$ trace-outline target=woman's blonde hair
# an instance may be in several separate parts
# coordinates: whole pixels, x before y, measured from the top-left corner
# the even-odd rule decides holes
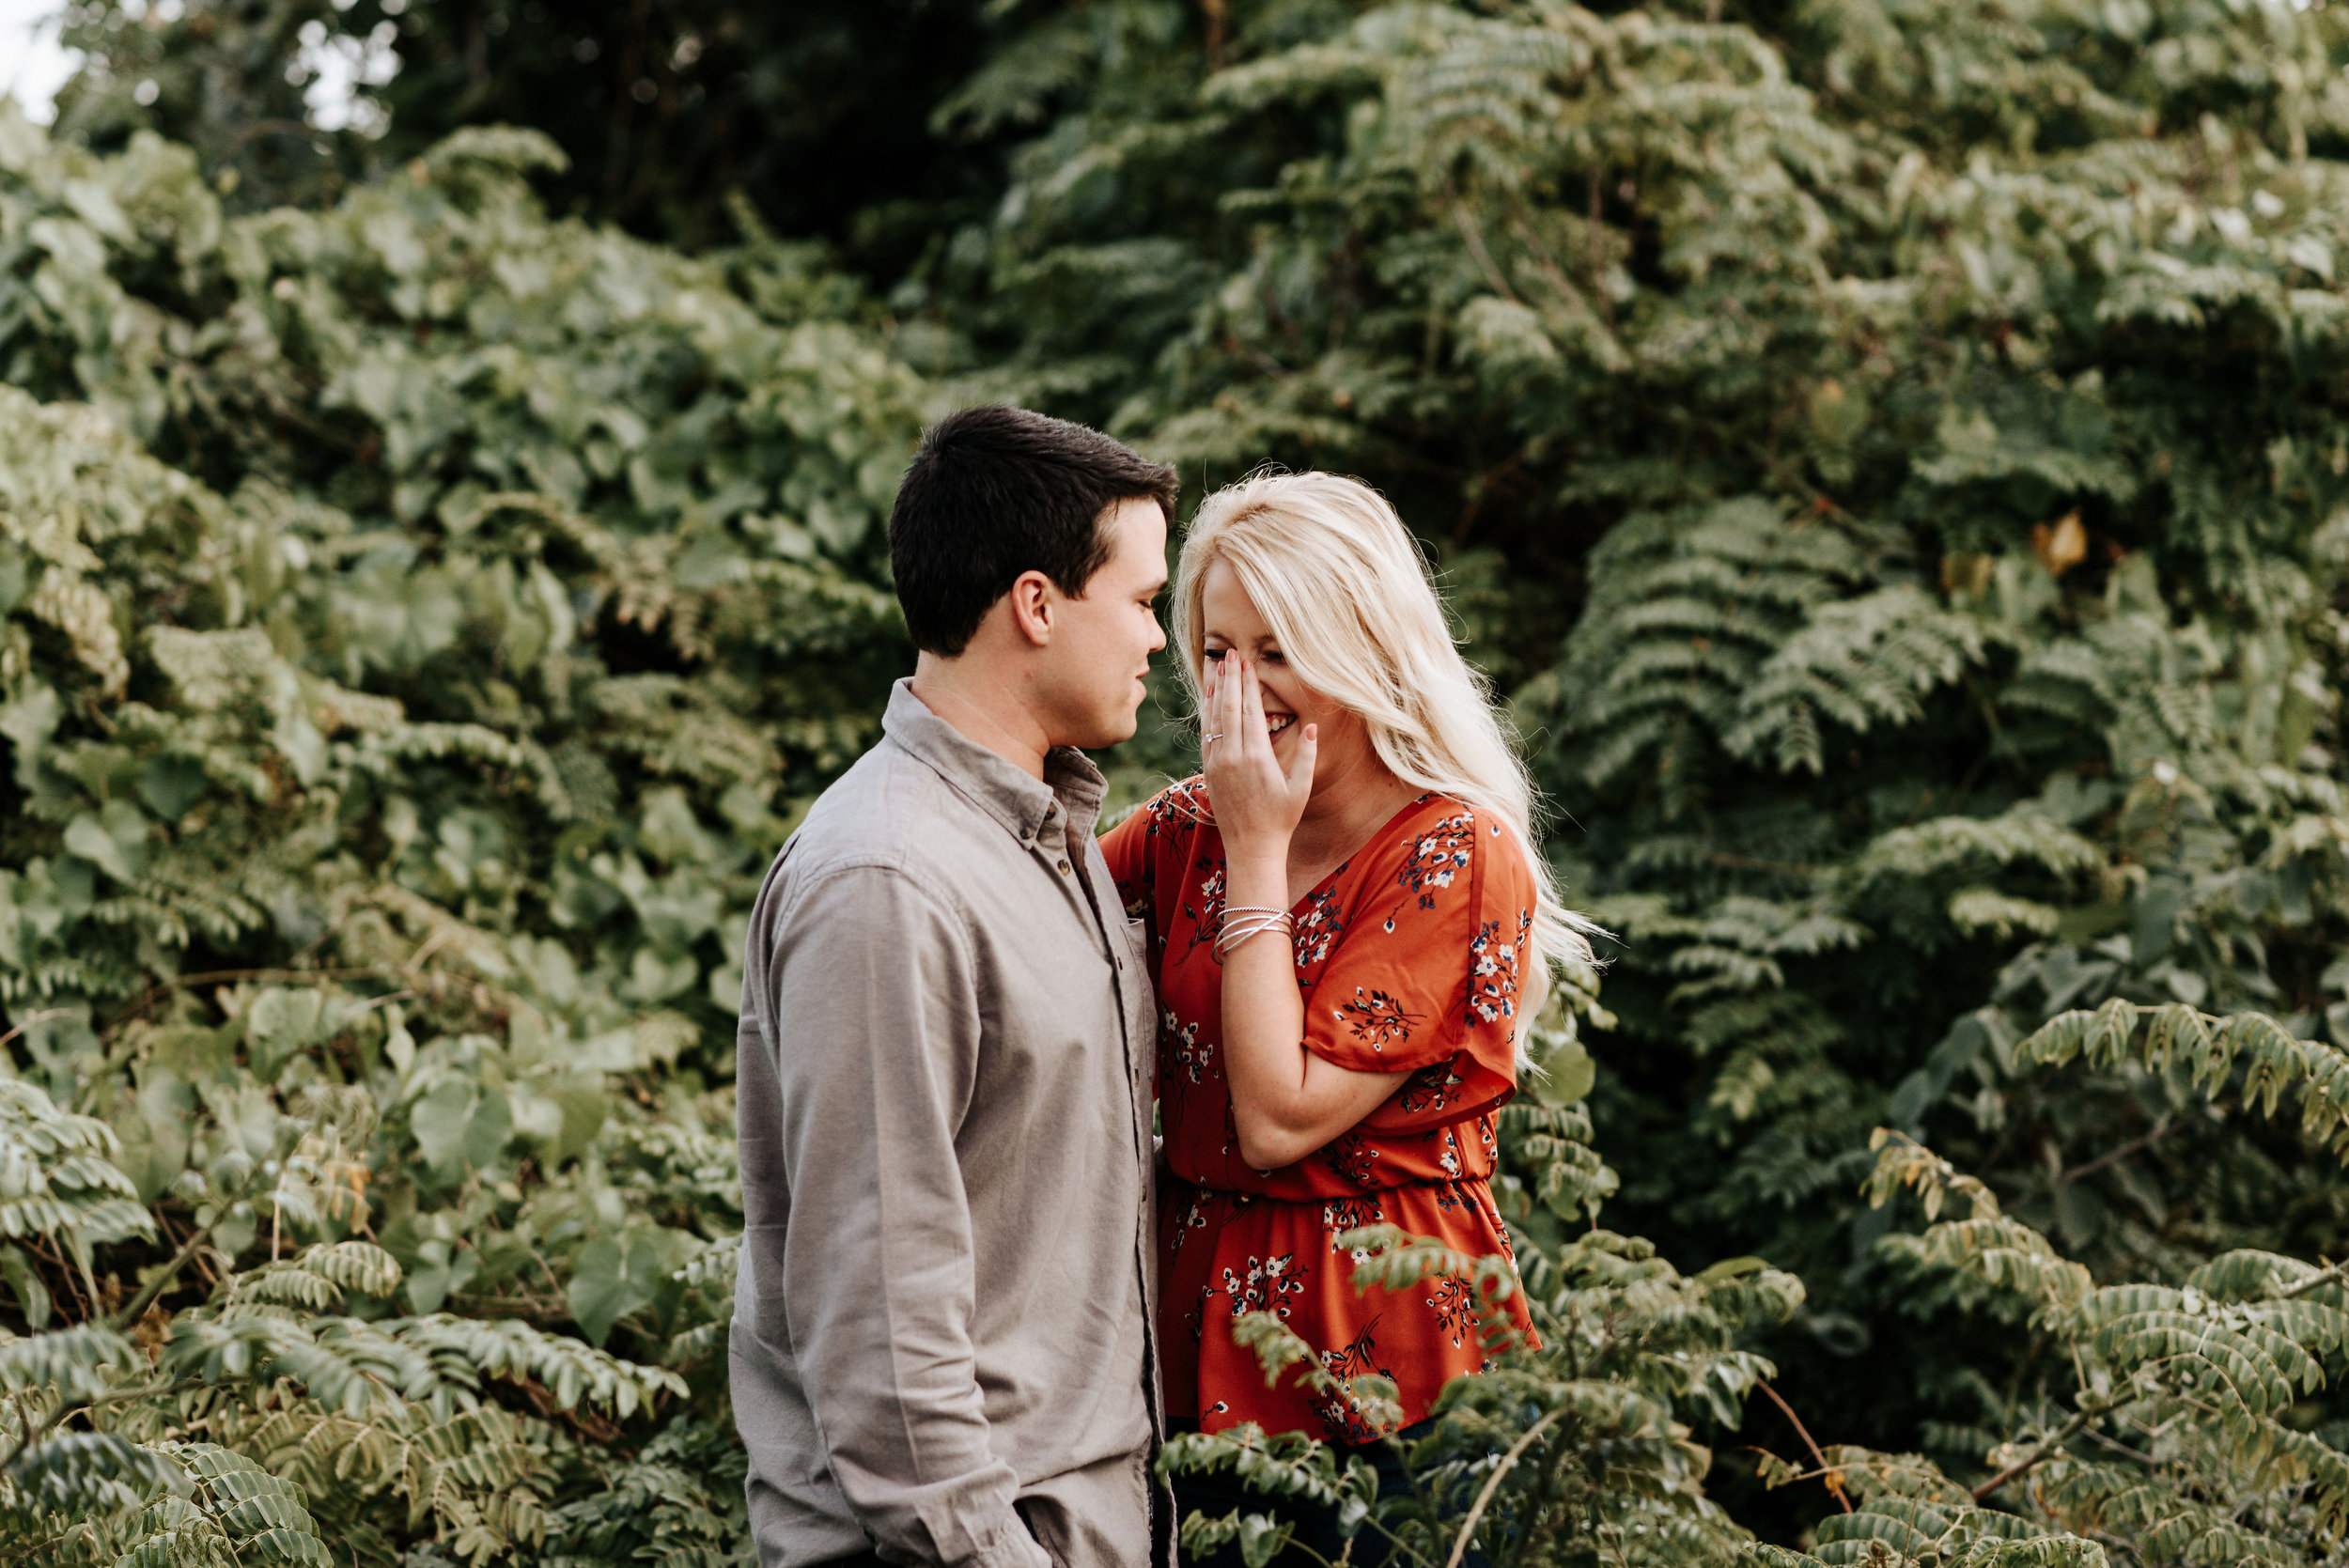
[[[1563,907],[1535,834],[1533,788],[1494,704],[1487,682],[1460,656],[1418,546],[1386,498],[1358,480],[1315,472],[1261,474],[1219,490],[1202,505],[1188,528],[1174,579],[1173,615],[1183,676],[1196,710],[1203,710],[1204,579],[1216,561],[1228,563],[1301,682],[1361,718],[1377,756],[1405,783],[1456,800],[1486,817],[1507,823],[1537,885],[1532,953],[1521,955],[1519,1039],[1547,997],[1551,961],[1589,960],[1591,924]]]

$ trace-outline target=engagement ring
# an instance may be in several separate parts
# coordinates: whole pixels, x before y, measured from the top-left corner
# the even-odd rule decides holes
[[[1221,732],[1203,734],[1200,740],[1204,744],[1219,740],[1223,737]]]

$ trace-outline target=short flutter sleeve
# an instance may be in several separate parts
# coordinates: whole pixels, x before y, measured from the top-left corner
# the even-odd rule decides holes
[[[1101,836],[1098,842],[1128,919],[1147,919],[1153,907],[1157,826],[1151,801],[1138,808]]]
[[[1141,805],[1100,837],[1098,843],[1128,920],[1145,924],[1150,978],[1155,986],[1164,985],[1160,970],[1170,933],[1170,917],[1181,901],[1159,896],[1163,884],[1171,893],[1181,880],[1180,869],[1201,827],[1212,820],[1203,782],[1194,777],[1168,787]]]
[[[1394,841],[1377,848],[1352,915],[1306,999],[1305,1047],[1338,1066],[1363,1072],[1410,1071],[1413,1076],[1361,1125],[1377,1131],[1408,1131],[1468,1120],[1506,1101],[1515,1093],[1515,1041],[1519,1020],[1521,962],[1531,935],[1535,893],[1532,873],[1516,835],[1455,801],[1436,800],[1431,811],[1408,817]]]

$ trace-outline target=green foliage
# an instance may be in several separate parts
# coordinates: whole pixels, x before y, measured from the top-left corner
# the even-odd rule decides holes
[[[356,180],[397,168],[460,128],[525,123],[555,136],[573,166],[545,180],[552,205],[695,250],[727,241],[730,200],[747,194],[770,221],[795,233],[835,235],[887,266],[921,250],[930,211],[983,208],[985,191],[964,172],[964,148],[939,144],[905,104],[941,98],[958,82],[990,29],[978,0],[801,0],[784,8],[723,0],[676,0],[651,8],[624,0],[192,0],[172,10],[132,0],[82,0],[63,7],[65,44],[86,52],[85,63],[57,96],[57,132],[86,145],[115,151],[143,130],[189,145],[209,182],[239,211],[331,200]],[[876,192],[872,179],[885,169],[894,189]]]
[[[550,1515],[547,1546],[538,1560],[545,1568],[581,1568],[614,1562],[648,1561],[661,1568],[713,1568],[744,1560],[748,1531],[744,1454],[730,1427],[678,1420],[647,1443],[634,1460],[614,1469],[604,1491],[578,1498]]]
[[[402,1269],[385,1250],[363,1239],[321,1242],[241,1268],[227,1251],[203,1246],[233,1222],[233,1210],[198,1206],[189,1246],[153,1270],[146,1290],[104,1319],[0,1342],[0,1541],[16,1560],[40,1564],[280,1561],[322,1564],[314,1514],[386,1560],[390,1544],[367,1506],[380,1497],[404,1501],[409,1530],[424,1525],[456,1555],[479,1563],[546,1531],[542,1497],[571,1443],[546,1417],[629,1418],[659,1398],[690,1391],[678,1375],[620,1360],[571,1339],[506,1318],[350,1316],[361,1296],[383,1300],[399,1291]],[[181,1266],[209,1253],[221,1274],[207,1301],[165,1315],[158,1306]],[[64,1213],[27,1231],[45,1242],[70,1235],[75,1218]],[[520,1416],[492,1401],[501,1386],[520,1392],[540,1419]],[[20,1105],[47,1110],[46,1095],[21,1080],[8,1080]],[[214,1169],[210,1187],[236,1189],[239,1173]],[[123,1332],[126,1326],[161,1339],[145,1349]]]
[[[1027,48],[1001,52],[942,117],[1039,116],[992,222],[968,229],[900,291],[957,333],[983,381],[1147,438],[1207,484],[1268,458],[1361,472],[1394,495],[1449,573],[1475,655],[1512,695],[1565,830],[1555,841],[1572,894],[1617,933],[1591,1115],[1622,1180],[1607,1216],[1684,1259],[1758,1251],[1805,1278],[1807,1305],[1768,1344],[1808,1421],[1975,1476],[2030,1410],[2049,1349],[2012,1295],[1877,1242],[1894,1218],[1857,1202],[1877,1125],[1926,1137],[1980,1172],[2004,1218],[1931,1244],[1945,1262],[1965,1243],[2017,1280],[2173,1287],[2229,1249],[2340,1256],[2342,1217],[2333,1162],[2305,1135],[2240,1112],[2286,1101],[2329,1136],[2333,1036],[2346,1026],[2339,713],[2344,432],[2339,415],[2344,35],[2326,10],[1830,4],[1778,11],[1556,6],[1231,6],[1221,57],[1181,52],[1190,8],[1135,3],[1035,10]],[[2059,1064],[2016,1048],[2051,1017],[2120,1000],[2134,1010],[2175,1003],[2234,1033],[2200,1078],[2135,1051]],[[2295,1419],[2323,1430],[2335,1405],[2302,1394]]]
[[[2298,1038],[2263,1015],[2246,1011],[2217,1019],[2177,1001],[2141,1006],[2117,995],[2092,1012],[2076,1009],[2056,1016],[2015,1047],[2018,1060],[2061,1065],[2078,1055],[2094,1066],[2112,1067],[2134,1062],[2159,1070],[2182,1069],[2197,1089],[2230,1088],[2271,1116],[2287,1093],[2299,1099],[2303,1129],[2311,1142],[2338,1154],[2349,1154],[2349,1054],[2336,1042]]]
[[[2177,1281],[2230,1247],[2339,1256],[2344,1218],[2331,1161],[2298,1133],[2238,1112],[2283,1093],[2326,1131],[2330,1035],[2347,1024],[2340,712],[2345,430],[2337,407],[2348,112],[2339,17],[2321,8],[1820,4],[1797,8],[1235,5],[1220,61],[1153,50],[1189,23],[1139,0],[1038,13],[1034,53],[1003,53],[970,91],[1048,106],[993,222],[957,240],[918,280],[988,381],[1147,438],[1208,484],[1268,458],[1362,472],[1395,496],[1449,574],[1475,655],[1510,693],[1564,829],[1555,839],[1569,893],[1616,933],[1591,1115],[1622,1181],[1607,1215],[1682,1260],[1757,1251],[1805,1278],[1809,1305],[1771,1343],[1796,1404],[1820,1430],[1971,1467],[2017,1410],[2033,1342],[1964,1314],[1960,1283],[1921,1289],[1873,1245],[1892,1219],[1858,1203],[1871,1128],[1890,1122],[1976,1169],[2012,1216],[2099,1281]],[[2129,1058],[2050,1066],[2015,1050],[2049,1017],[2112,1000],[2227,1017],[2257,1010],[2288,1038],[2199,1081]]]
[[[13,1076],[0,1076],[0,1268],[16,1308],[0,1371],[0,1553],[48,1563],[309,1560],[312,1522],[341,1558],[392,1565],[419,1551],[472,1565],[602,1538],[571,1501],[669,1484],[624,1432],[722,1433],[726,1273],[702,1267],[740,1225],[728,1083],[740,935],[762,867],[809,795],[869,741],[901,648],[877,528],[928,396],[846,283],[764,235],[700,262],[539,212],[520,174],[561,156],[526,132],[472,132],[334,208],[226,217],[184,151],[149,137],[107,159],[54,145],[0,109],[0,423],[1,993],[12,1015]],[[723,1504],[647,1535],[735,1553],[744,1530]],[[213,1476],[187,1443],[236,1458]],[[703,1468],[689,1513],[723,1489]]]
[[[93,1247],[154,1234],[153,1221],[138,1200],[138,1189],[114,1162],[120,1146],[109,1126],[94,1118],[62,1113],[37,1087],[13,1079],[0,1080],[0,1276],[11,1285],[20,1313],[35,1330],[47,1326],[52,1301],[32,1250],[42,1239],[60,1247],[86,1288]]]
[[[1918,1192],[1930,1218],[1952,1193],[1971,1206],[1966,1219],[1933,1221],[1921,1235],[1891,1238],[1886,1249],[1922,1271],[1952,1269],[2022,1303],[2067,1389],[2047,1388],[2030,1422],[1986,1456],[1995,1472],[1969,1489],[1952,1483],[1926,1459],[1841,1449],[1821,1457],[1819,1472],[1858,1498],[1852,1513],[1821,1523],[1815,1558],[1765,1551],[1768,1562],[2105,1562],[2101,1541],[2147,1562],[2332,1561],[2349,1504],[2349,1467],[2338,1450],[2297,1421],[2303,1400],[2337,1377],[2349,1339],[2349,1302],[2340,1273],[2271,1254],[2238,1250],[2195,1270],[2177,1287],[2142,1283],[2095,1287],[2078,1265],[2058,1261],[2045,1237],[2001,1215],[1988,1188],[1906,1138],[1885,1135],[1869,1188],[1879,1203],[1905,1188]],[[1786,1465],[1775,1465],[1773,1483],[1811,1479]],[[2015,1503],[2013,1515],[1982,1508],[1990,1497]],[[1870,1541],[1892,1555],[1871,1558]]]
[[[1849,1563],[1907,1568],[1912,1564],[1962,1565],[1967,1568],[2105,1568],[2110,1560],[2103,1545],[2092,1540],[2050,1531],[2023,1517],[1978,1506],[1968,1490],[1952,1483],[1916,1455],[1881,1455],[1862,1450],[1838,1448],[1826,1462],[1851,1508],[1821,1522],[1813,1554],[1768,1546],[1754,1547],[1750,1559],[1769,1568],[1837,1568]]]
[[[286,36],[304,19],[356,39],[381,18],[301,0],[127,29],[64,106],[83,147],[0,126],[0,984],[20,1084],[0,1117],[1,1273],[15,1303],[0,1369],[28,1486],[106,1530],[184,1492],[163,1443],[212,1441],[294,1484],[320,1532],[369,1562],[739,1556],[718,1379],[738,1210],[726,1123],[734,952],[758,871],[807,800],[870,739],[885,681],[905,665],[875,526],[920,419],[955,399],[1005,395],[1114,427],[1212,485],[1269,458],[1364,474],[1418,526],[1554,800],[1568,894],[1621,937],[1606,977],[1566,975],[1496,1182],[1543,1336],[1455,1394],[1410,1498],[1377,1498],[1310,1444],[1226,1438],[1178,1452],[1334,1499],[1437,1563],[1466,1532],[1492,1561],[2327,1562],[2340,1555],[2339,1284],[2316,1259],[2349,1253],[2337,1158],[2349,1129],[2349,846],[2339,706],[2349,576],[2349,433],[2341,421],[2349,33],[2325,7],[1812,0],[1795,8],[1105,0],[969,8],[810,87],[801,48],[848,12],[787,7],[776,78],[833,107],[874,79],[890,125],[931,127],[926,156],[726,207],[714,182],[641,183],[652,153],[552,57],[552,32],[467,55],[453,40],[497,4],[411,7],[386,140],[335,139],[321,164],[242,127],[287,116]],[[715,169],[742,147],[685,112],[676,25],[750,50],[696,8],[627,24],[668,52],[652,117]],[[712,248],[693,259],[543,212],[526,180]],[[1121,800],[1190,755],[1172,711],[1114,762]],[[845,234],[887,304],[754,216]],[[1377,1267],[1473,1281],[1493,1268],[1386,1238]],[[904,61],[984,35],[957,87]],[[1278,1532],[1228,1523],[1258,1560]]]
[[[249,1459],[211,1444],[162,1444],[156,1451],[181,1484],[140,1509],[116,1530],[75,1531],[36,1552],[31,1560],[43,1563],[117,1562],[131,1568],[154,1568],[176,1563],[219,1564],[263,1563],[324,1568],[332,1561],[296,1490]]]
[[[1439,1399],[1433,1430],[1408,1447],[1409,1489],[1382,1496],[1367,1463],[1296,1435],[1268,1436],[1252,1425],[1171,1442],[1166,1466],[1174,1474],[1222,1468],[1268,1498],[1309,1498],[1334,1509],[1359,1552],[1437,1568],[1470,1544],[1493,1564],[1686,1564],[1730,1561],[1748,1538],[1703,1492],[1712,1454],[1691,1437],[1692,1421],[1735,1423],[1749,1393],[1775,1369],[1741,1343],[1756,1327],[1785,1321],[1802,1303],[1801,1282],[1751,1258],[1722,1263],[1693,1278],[1679,1274],[1644,1241],[1593,1228],[1551,1249],[1527,1247],[1516,1261],[1468,1258],[1383,1225],[1340,1236],[1357,1254],[1356,1284],[1405,1291],[1425,1281],[1463,1291],[1475,1306],[1490,1363],[1483,1375],[1456,1380]],[[1337,1385],[1287,1327],[1270,1313],[1251,1313],[1234,1325],[1271,1378],[1290,1376],[1374,1418],[1390,1389],[1375,1375]],[[1188,1549],[1237,1540],[1250,1561],[1267,1561],[1290,1533],[1270,1515],[1235,1513],[1219,1520],[1195,1514],[1183,1524]],[[1491,1311],[1517,1290],[1521,1275],[1536,1341],[1517,1344],[1506,1315]],[[1555,1133],[1549,1159],[1575,1166],[1596,1162],[1587,1147]]]

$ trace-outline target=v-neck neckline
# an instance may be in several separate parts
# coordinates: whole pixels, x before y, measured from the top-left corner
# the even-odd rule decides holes
[[[1409,800],[1293,903],[1288,911],[1293,918],[1304,912],[1308,905],[1351,867],[1353,862],[1383,841],[1391,830],[1413,811],[1437,798],[1433,792],[1423,792]],[[1228,850],[1220,857],[1228,868]],[[1223,849],[1218,826],[1219,850]]]

